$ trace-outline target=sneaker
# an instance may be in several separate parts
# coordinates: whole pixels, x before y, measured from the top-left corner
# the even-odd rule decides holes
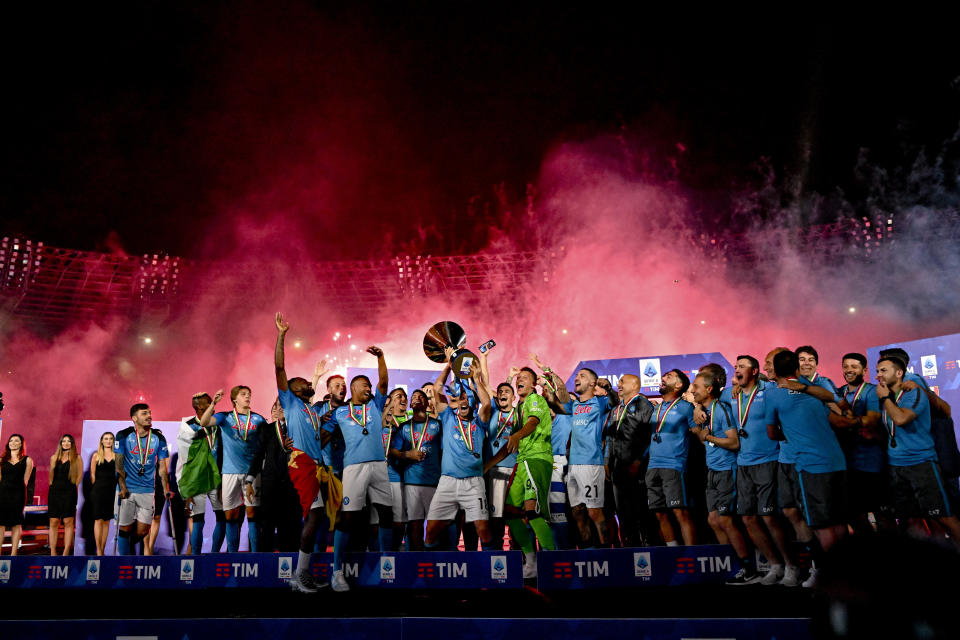
[[[331,583],[332,589],[337,592],[344,592],[349,590],[350,588],[344,577],[342,569],[334,571]]]
[[[818,571],[815,567],[811,569],[808,578],[801,584],[805,588],[814,588],[817,583],[817,575]]]
[[[783,565],[772,565],[770,569],[766,574],[761,581],[761,584],[767,586],[779,584],[785,575],[785,571]]]
[[[536,552],[532,552],[525,554],[523,569],[523,578],[525,579],[537,577]]]
[[[302,571],[296,573],[290,581],[290,584],[294,591],[305,593],[314,593],[318,591],[318,586],[309,571]]]
[[[785,569],[784,576],[780,583],[782,586],[791,587],[795,587],[799,586],[799,568],[795,566],[787,566]]]
[[[735,575],[726,580],[725,584],[727,585],[738,586],[752,584],[761,580],[763,576],[755,570],[749,572],[742,567]]]

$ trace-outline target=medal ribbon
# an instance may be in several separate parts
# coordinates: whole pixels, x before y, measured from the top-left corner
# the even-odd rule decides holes
[[[503,418],[504,414],[501,410],[498,414],[498,430],[493,440],[498,440],[508,426],[512,426],[513,424],[516,408],[512,408],[509,414],[509,417],[504,423]]]
[[[275,428],[279,443],[280,443],[281,449],[284,449],[284,444],[282,435],[281,426],[280,420],[277,420],[275,424]]]
[[[657,409],[657,420],[658,422],[656,430],[656,434],[659,434],[665,421],[665,420],[669,413],[680,400],[682,398],[678,397],[666,408],[661,417],[661,411],[663,407],[663,403],[660,404]]]
[[[245,425],[242,424],[236,411],[234,408],[233,413],[237,427],[243,441],[246,441],[249,431],[250,426],[252,419],[252,412],[247,413],[247,421]]]
[[[638,393],[625,402],[620,406],[620,414],[618,417],[616,430],[618,433],[623,419],[626,413],[627,406],[635,399],[641,394]]]
[[[208,430],[208,428],[201,425],[201,428],[204,432],[205,437],[207,441],[211,452],[212,452],[215,445],[215,430],[214,432],[215,425]]]
[[[867,384],[865,380],[859,385],[856,391],[853,399],[850,403],[852,411],[855,404],[859,398],[863,390]],[[849,389],[849,384],[847,388]]]
[[[315,432],[315,436],[319,435],[320,422],[320,418],[312,409],[307,403],[302,400],[301,401],[304,405],[304,410],[307,414],[311,424]]]
[[[885,409],[882,409],[883,418],[884,422],[889,428],[890,438],[893,439],[895,438],[895,434],[896,426],[891,417],[888,421],[888,415]],[[895,403],[899,404],[901,398],[905,391],[902,388],[898,393],[895,399]]]
[[[361,414],[363,419],[362,423],[359,421],[354,413],[354,406],[352,402],[350,404],[350,416],[352,420],[362,427],[365,427],[368,421],[368,413],[367,404],[361,405],[362,409]]]
[[[746,424],[752,404],[753,403],[757,392],[759,388],[759,383],[756,383],[750,395],[745,408],[742,406],[743,404],[742,400],[744,395],[742,389],[737,398],[738,416],[741,428]]]
[[[389,448],[390,442],[392,438],[393,427],[388,425],[381,429],[381,438],[383,442],[384,449],[385,461],[388,461],[389,457]],[[384,436],[383,431],[385,428],[387,432]]]
[[[474,453],[473,448],[473,437],[471,427],[472,425],[468,424],[466,432],[470,434],[469,437],[466,434],[463,427],[462,421],[459,415],[456,415],[458,429],[463,439],[464,444],[468,449],[472,453]]]
[[[416,436],[415,426],[415,422],[411,419],[411,439],[413,442],[416,450],[420,451],[422,448],[422,444],[427,430],[429,425],[429,417],[427,417],[422,427],[421,435],[420,435],[419,441]]]
[[[145,472],[145,468],[147,460],[150,440],[152,430],[148,427],[145,444],[141,445],[139,434],[135,430],[134,432],[136,437],[139,450],[138,457],[140,464],[141,472]]]

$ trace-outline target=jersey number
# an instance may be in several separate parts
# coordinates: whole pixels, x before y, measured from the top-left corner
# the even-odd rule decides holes
[[[590,498],[596,496],[599,496],[598,485],[586,485],[586,498]],[[591,494],[591,486],[593,490],[593,496]]]

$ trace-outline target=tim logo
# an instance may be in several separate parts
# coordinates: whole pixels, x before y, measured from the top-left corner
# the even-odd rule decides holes
[[[0,560],[0,582],[5,582],[9,581],[10,575],[10,560]]]
[[[43,571],[43,567],[39,565],[29,565],[27,573],[27,578],[32,580],[41,579]]]
[[[691,574],[695,573],[695,558],[689,557],[681,557],[677,559],[676,572],[679,574]]]
[[[383,556],[380,560],[380,576],[381,580],[392,581],[396,579],[396,562],[394,556]]]
[[[182,559],[180,567],[180,580],[184,582],[192,582],[195,574],[195,567],[193,559]]]
[[[729,556],[718,557],[714,556],[707,556],[703,557],[683,557],[677,558],[677,574],[692,574],[697,573],[697,566],[699,563],[699,572],[704,574],[711,573],[729,573],[732,571],[731,566],[731,560]]]
[[[423,578],[467,578],[467,563],[462,563],[440,562],[435,563],[429,562],[417,562],[417,576]]]
[[[652,570],[650,556],[650,552],[634,552],[634,567],[635,577],[648,578],[652,576]]]
[[[582,578],[592,578],[605,576],[609,576],[609,569],[607,561],[600,562],[594,561],[578,561],[574,562],[557,562],[554,566],[554,578],[572,578],[575,568],[577,577]]]
[[[278,579],[292,579],[292,569],[293,561],[292,557],[287,557],[283,556],[278,559]]]
[[[926,355],[921,358],[922,375],[925,377],[936,377],[938,374],[937,364],[935,355]]]
[[[42,567],[43,579],[50,580],[66,580],[68,576],[68,566],[47,565]],[[28,572],[28,578],[40,578],[39,572],[40,566],[31,566]],[[34,572],[38,575],[33,575],[35,567],[38,571]]]
[[[100,573],[100,561],[91,559],[92,560],[88,560],[86,574],[86,578],[87,582],[95,583],[99,581]]]
[[[240,578],[254,578],[258,577],[258,563],[254,562],[252,563],[242,562],[224,563],[218,562],[215,566],[215,576],[225,578],[235,577]]]
[[[332,565],[328,564],[315,564],[311,566],[311,572],[314,578],[328,579],[332,569]],[[359,575],[359,563],[352,563],[344,562],[342,566],[345,578],[353,577],[358,579]]]
[[[507,567],[506,556],[491,556],[491,579],[503,582],[507,580]]]
[[[138,580],[160,580],[162,566],[136,565],[120,565],[118,568],[119,579],[124,580],[131,580],[135,578]]]

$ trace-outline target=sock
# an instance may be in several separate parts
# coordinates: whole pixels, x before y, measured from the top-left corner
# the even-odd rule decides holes
[[[530,553],[534,551],[532,539],[523,521],[519,519],[511,519],[506,521],[510,529],[512,539],[519,545],[521,550],[525,553]]]
[[[674,547],[679,546],[679,545],[677,540],[674,540],[666,542],[666,545],[669,547]]]
[[[119,531],[117,541],[118,555],[125,556],[131,554],[130,531]]]
[[[248,523],[248,530],[249,552],[255,552],[259,551],[259,530],[258,525],[254,518],[248,517],[247,521]]]
[[[203,534],[203,529],[204,523],[201,521],[193,523],[190,535],[190,542],[193,555],[198,555],[202,552]]]
[[[740,558],[740,562],[742,567],[748,575],[756,573],[756,568],[755,566],[753,554],[749,554],[745,557]]]
[[[232,520],[226,522],[226,530],[227,552],[230,553],[235,553],[239,551],[240,529],[240,520]]]
[[[539,541],[541,550],[555,550],[556,546],[553,534],[547,522],[541,517],[531,518],[530,516],[529,521],[530,525],[536,535],[537,540]]]
[[[334,571],[341,570],[345,551],[349,543],[350,535],[345,531],[341,531],[339,528],[335,530],[334,537],[333,567]]]
[[[212,545],[211,552],[220,552],[224,541],[226,529],[226,522],[222,511],[215,511],[216,520],[215,527],[212,536]]]
[[[300,574],[304,572],[310,572],[310,565],[311,555],[309,552],[299,551],[298,555],[298,559],[296,569],[296,574]]]

